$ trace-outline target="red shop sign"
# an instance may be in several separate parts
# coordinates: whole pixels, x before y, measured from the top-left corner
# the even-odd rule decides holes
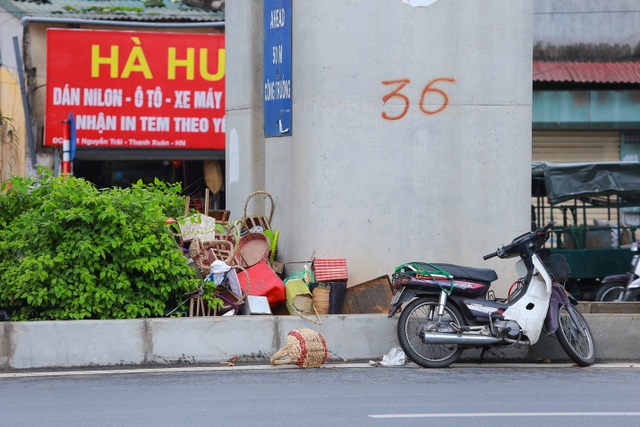
[[[223,34],[172,33],[59,29],[47,29],[47,65],[45,146],[57,146],[63,143],[63,121],[73,112],[77,134],[77,147],[126,148],[199,149],[223,150],[225,146],[225,40]]]

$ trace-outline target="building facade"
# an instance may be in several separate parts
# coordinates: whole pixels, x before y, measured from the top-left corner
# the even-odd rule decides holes
[[[539,0],[534,2],[534,15],[532,153],[533,160],[557,162],[638,161],[640,152],[640,34],[637,29],[640,25],[640,8],[634,0],[615,0],[604,2],[587,2],[579,0]]]
[[[0,114],[13,119],[19,142],[10,146],[3,142],[3,176],[33,174],[37,165],[44,165],[59,173],[63,159],[64,122],[73,121],[75,132],[74,175],[88,179],[99,187],[126,186],[139,180],[150,181],[157,177],[170,182],[180,181],[193,200],[201,200],[207,187],[215,195],[211,198],[212,208],[224,205],[224,81],[224,2],[159,2],[115,0],[103,1],[9,1],[0,5],[3,21],[0,31]]]

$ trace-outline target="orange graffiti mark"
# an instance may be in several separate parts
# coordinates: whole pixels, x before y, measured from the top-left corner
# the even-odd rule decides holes
[[[429,82],[425,87],[422,93],[419,104],[421,111],[428,115],[436,114],[444,110],[448,105],[449,100],[446,93],[440,89],[431,86],[437,82],[444,81],[444,82],[455,83],[455,79],[451,78],[437,78]],[[425,98],[429,93],[433,93],[438,94],[443,98],[442,103],[440,107],[434,110],[427,110],[425,107]]]
[[[408,111],[410,103],[409,98],[405,95],[399,92],[411,81],[408,79],[403,79],[397,80],[382,81],[382,84],[389,85],[393,85],[398,84],[399,86],[394,90],[388,94],[383,97],[383,103],[385,104],[390,99],[396,97],[401,98],[404,102],[404,109],[399,115],[393,116],[388,115],[386,112],[382,111],[382,117],[387,120],[398,120],[405,116]]]
[[[453,78],[445,77],[441,77],[432,80],[425,86],[421,94],[419,105],[421,111],[427,115],[433,115],[442,111],[448,106],[449,100],[448,95],[442,90],[433,86],[439,82],[455,83],[457,81]],[[387,120],[398,120],[404,117],[408,112],[410,105],[410,101],[408,97],[400,91],[411,82],[409,79],[401,79],[397,80],[391,80],[381,81],[385,85],[398,85],[394,90],[383,97],[383,105],[390,99],[395,97],[401,99],[404,104],[404,109],[399,115],[390,115],[383,111],[381,116]],[[428,104],[431,105],[440,105],[433,109],[426,109],[426,100],[427,96],[434,95],[439,95],[442,99],[442,104]]]

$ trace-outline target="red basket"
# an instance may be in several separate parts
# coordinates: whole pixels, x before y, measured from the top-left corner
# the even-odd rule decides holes
[[[236,263],[241,266],[247,268],[255,265],[260,262],[267,262],[269,254],[269,239],[261,233],[248,233],[240,239],[236,246],[235,259]]]
[[[342,258],[314,258],[312,266],[315,276],[316,282],[333,281],[347,281],[348,277],[346,259]]]

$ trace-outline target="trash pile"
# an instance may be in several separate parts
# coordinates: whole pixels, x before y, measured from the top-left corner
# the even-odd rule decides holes
[[[393,293],[389,276],[382,276],[356,286],[347,286],[348,274],[346,258],[314,258],[309,260],[284,262],[278,259],[277,246],[280,232],[271,228],[274,206],[273,196],[264,191],[257,191],[249,195],[245,203],[243,218],[229,221],[230,211],[218,210],[208,212],[208,191],[206,192],[204,212],[191,212],[188,198],[185,210],[185,218],[179,221],[170,220],[177,224],[179,244],[203,283],[186,297],[189,302],[189,316],[270,315],[296,315],[316,324],[321,324],[321,316],[327,314],[386,313]],[[248,213],[251,201],[259,197],[263,198],[268,215],[252,215]],[[285,273],[285,265],[295,268]]]

